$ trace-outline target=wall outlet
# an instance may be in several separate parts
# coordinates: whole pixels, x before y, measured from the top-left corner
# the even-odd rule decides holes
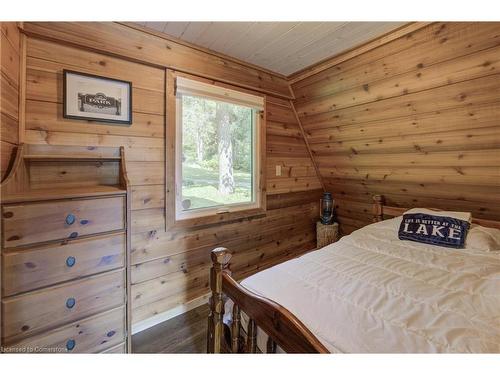
[[[282,172],[281,171],[281,165],[276,165],[276,176],[281,176]]]

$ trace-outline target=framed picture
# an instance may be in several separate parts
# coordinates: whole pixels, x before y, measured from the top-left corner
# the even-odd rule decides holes
[[[89,120],[121,124],[132,124],[132,83],[127,81],[118,80],[69,70],[63,70],[63,117],[73,119]]]

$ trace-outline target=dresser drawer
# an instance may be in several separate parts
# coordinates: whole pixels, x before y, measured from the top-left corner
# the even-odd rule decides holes
[[[8,298],[2,299],[2,337],[8,342],[26,337],[31,334],[37,333],[47,329],[52,329],[67,323],[78,320],[123,304],[125,303],[125,272],[123,268],[100,275],[93,276],[80,280],[71,282]]]
[[[125,312],[125,307],[120,307],[64,326],[44,334],[37,335],[10,345],[6,345],[6,352],[33,353],[97,353],[114,349],[125,340],[126,335]]]
[[[121,233],[94,238],[52,244],[28,250],[4,252],[2,264],[3,270],[3,280],[2,287],[4,297],[44,287],[73,279],[119,268],[125,266],[126,242],[125,234]]]
[[[123,229],[125,225],[125,196],[103,198],[59,201],[39,203],[30,203],[15,205],[6,205],[2,207],[3,233],[4,244],[6,248],[56,240],[73,239],[81,236]]]
[[[105,350],[100,353],[102,354],[122,354],[127,353],[127,346],[126,342],[123,342],[123,343]]]

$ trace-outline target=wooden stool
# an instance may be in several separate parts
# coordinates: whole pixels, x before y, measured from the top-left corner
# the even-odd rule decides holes
[[[329,224],[327,225],[323,224],[318,220],[316,225],[317,241],[317,247],[318,249],[328,245],[337,241],[339,236],[339,227],[338,223]]]

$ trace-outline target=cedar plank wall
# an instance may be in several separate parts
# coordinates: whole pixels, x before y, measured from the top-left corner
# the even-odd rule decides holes
[[[343,234],[349,233],[371,222],[371,195],[384,194],[388,204],[405,207],[414,206],[470,211],[477,217],[500,220],[500,23],[435,23],[292,84],[292,90],[296,97],[295,104],[326,189],[332,191],[338,204],[337,211]]]
[[[19,86],[20,36],[19,31],[15,22],[1,22],[1,29],[0,50],[1,60],[0,93],[0,127],[1,131],[0,138],[0,180],[4,178],[11,162],[14,149],[19,142],[18,126],[19,116],[18,105],[19,107]]]
[[[137,52],[125,48],[123,43],[111,43],[112,38],[124,34],[145,52],[151,49],[159,39],[121,25],[96,23],[101,36],[86,35],[92,30],[77,23],[68,24],[54,23],[49,25],[25,23],[25,29],[29,34],[35,31],[39,34],[27,38],[26,143],[89,146],[125,146],[128,173],[132,188],[132,311],[133,324],[188,302],[208,292],[209,250],[220,244],[235,252],[231,268],[239,278],[315,247],[314,221],[317,216],[320,185],[287,99],[267,96],[267,216],[194,230],[180,230],[165,232],[164,199],[165,69],[133,62],[128,58]],[[118,126],[62,119],[62,68],[133,81],[133,124],[129,126]],[[87,46],[95,51],[100,43],[104,46],[120,45],[122,57],[106,55],[58,42],[42,40],[44,35],[61,38],[77,34],[79,39],[71,42],[81,44],[93,42],[97,45]],[[248,76],[259,74],[239,67],[241,79],[245,87],[264,84],[263,90],[289,93],[277,85],[270,85],[276,78],[249,80]],[[212,71],[205,60],[203,67],[204,72],[212,77],[220,71],[219,67]],[[281,177],[274,177],[276,164],[283,165]],[[229,74],[223,77],[237,80],[237,76]],[[182,68],[182,61],[176,59],[177,67]],[[186,56],[187,63],[192,63],[192,56]],[[171,63],[167,54],[165,65]]]

